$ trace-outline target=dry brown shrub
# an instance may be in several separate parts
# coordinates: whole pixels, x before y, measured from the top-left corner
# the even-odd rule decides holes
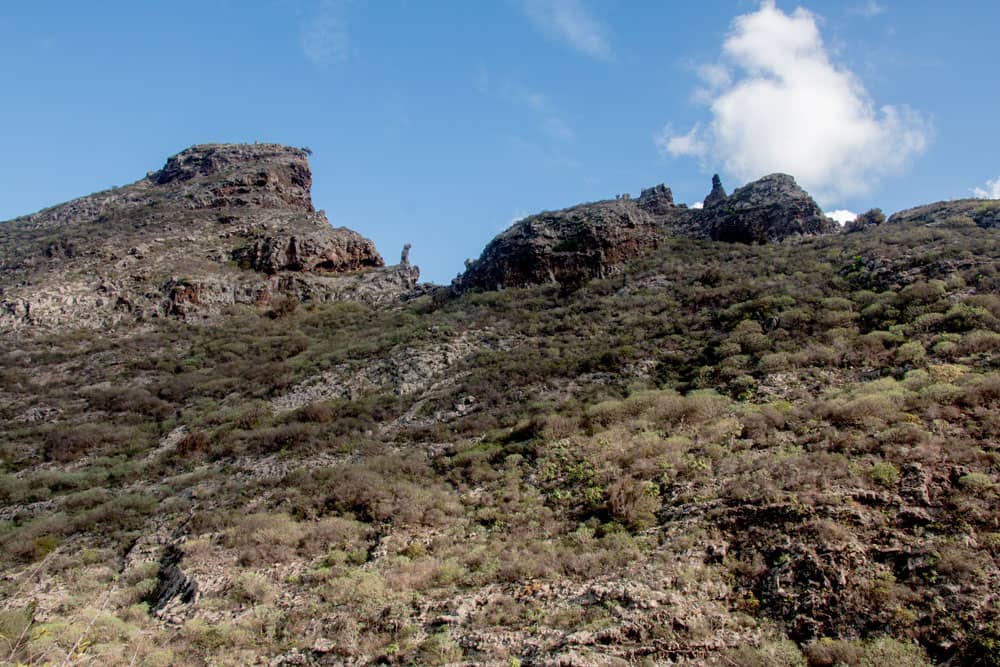
[[[286,514],[252,514],[244,518],[237,527],[229,532],[227,543],[237,550],[240,564],[244,566],[257,566],[285,562],[296,556],[297,547],[305,534],[303,527]]]

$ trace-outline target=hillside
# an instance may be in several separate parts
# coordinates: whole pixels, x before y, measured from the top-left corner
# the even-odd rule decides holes
[[[21,664],[204,665],[989,665],[1000,664],[998,495],[1000,488],[1000,244],[988,218],[998,204],[980,201],[963,214],[946,202],[849,234],[835,233],[782,176],[711,196],[703,214],[674,206],[664,185],[635,200],[613,200],[529,218],[496,239],[453,288],[413,287],[412,267],[378,268],[373,247],[336,275],[319,262],[269,264],[239,250],[302,229],[340,249],[338,233],[316,223],[306,187],[280,175],[237,195],[221,184],[208,210],[171,204],[217,186],[199,167],[181,180],[167,168],[125,190],[109,218],[95,196],[4,225],[3,299],[92,286],[97,247],[139,244],[154,226],[177,255],[149,251],[149,274],[128,291],[159,304],[179,257],[193,258],[186,272],[244,284],[288,284],[289,275],[316,290],[339,281],[403,275],[377,300],[338,292],[283,292],[279,303],[233,298],[222,307],[146,316],[51,316],[8,329],[0,356],[0,655]],[[180,224],[180,211],[260,221],[267,229],[225,238],[226,222]],[[167,222],[127,208],[150,192],[172,210]],[[625,231],[638,241],[617,254],[593,250]],[[515,271],[526,278],[497,291],[487,283]],[[791,201],[805,214],[780,218],[772,204]],[[67,237],[77,253],[37,254]],[[543,272],[522,257],[552,261]],[[564,244],[566,235],[596,244]]]
[[[413,287],[420,273],[413,267],[380,268],[385,264],[371,241],[346,228],[332,228],[323,211],[315,211],[311,198],[312,177],[305,150],[270,144],[235,145],[214,144],[192,147],[170,158],[163,168],[132,184],[90,195],[0,225],[0,331],[50,329],[68,326],[104,327],[120,322],[142,322],[161,317],[210,319],[233,304],[269,305],[273,299],[389,301]]]

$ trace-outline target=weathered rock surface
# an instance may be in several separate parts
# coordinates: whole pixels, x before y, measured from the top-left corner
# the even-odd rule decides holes
[[[951,225],[974,224],[985,229],[1000,228],[1000,200],[970,199],[943,201],[907,209],[893,214],[887,221],[891,224],[900,224]]]
[[[704,199],[703,204],[704,208],[709,208],[725,200],[728,196],[723,186],[720,178],[718,174],[714,174],[712,180],[712,188],[708,196]]]
[[[210,144],[191,147],[169,158],[163,169],[150,175],[149,180],[158,186],[171,185],[178,187],[181,195],[189,199],[194,208],[252,207],[259,208],[289,208],[309,212],[314,211],[311,196],[312,175],[308,165],[306,151],[275,144],[236,145],[230,144]],[[184,188],[186,181],[194,187]]]
[[[637,202],[638,207],[650,214],[660,216],[669,214],[675,206],[671,189],[664,184],[662,184],[644,190],[643,189]]]
[[[333,231],[333,237],[324,239],[309,238],[299,239],[293,236],[278,236],[259,239],[247,246],[233,251],[233,258],[243,267],[270,274],[286,271],[305,271],[319,273],[340,273],[384,266],[372,242],[352,230],[342,227]]]
[[[795,181],[791,176],[784,174],[771,174],[738,189],[723,199],[718,198],[714,180],[712,193],[705,201],[712,200],[701,212],[702,224],[713,240],[748,243],[762,243],[780,241],[789,237],[836,233],[840,229],[836,222],[826,217],[812,198]]]
[[[867,230],[885,223],[886,219],[883,211],[877,207],[857,216],[855,220],[846,223],[844,229],[845,233],[854,233]]]
[[[491,290],[552,282],[563,284],[576,284],[607,275],[623,262],[657,247],[662,235],[655,219],[633,200],[622,199],[582,205],[560,211],[542,213],[519,221],[488,244],[482,254],[455,283],[458,288]]]
[[[232,145],[214,144],[192,147],[168,159],[164,168],[133,184],[77,199],[0,225],[0,330],[70,326],[99,327],[119,322],[167,316],[190,318],[214,317],[226,306],[245,304],[266,307],[275,296],[289,296],[301,301],[360,300],[379,302],[396,299],[413,289],[420,274],[417,266],[386,267],[373,243],[350,229],[332,227],[323,212],[315,210],[311,198],[312,178],[305,150],[272,144]]]
[[[674,204],[671,189],[662,184],[645,190],[634,200],[626,196],[531,216],[516,223],[489,243],[478,260],[470,263],[453,285],[458,292],[473,289],[489,290],[548,283],[572,286],[616,273],[624,262],[649,252],[673,236],[704,238],[730,242],[759,243],[779,241],[789,237],[835,233],[840,229],[837,223],[825,216],[812,198],[788,175],[774,174],[749,184],[727,196],[718,176],[713,176],[712,187],[702,211]]]

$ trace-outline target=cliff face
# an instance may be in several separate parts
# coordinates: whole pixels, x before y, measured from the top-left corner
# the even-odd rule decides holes
[[[277,295],[304,300],[360,299],[374,301],[393,299],[413,287],[420,272],[411,266],[388,269],[371,241],[346,228],[333,229],[323,212],[315,210],[311,197],[312,178],[305,150],[272,144],[234,145],[215,144],[192,147],[168,159],[164,168],[135,183],[87,196],[0,225],[0,330],[39,326],[103,326],[119,321],[163,316],[212,317],[229,304],[267,305]]]
[[[718,176],[713,177],[711,192],[701,210],[675,205],[670,188],[662,185],[644,190],[636,201],[626,196],[532,216],[518,222],[489,243],[479,259],[468,266],[466,272],[455,281],[454,288],[459,291],[474,289],[489,290],[552,282],[570,286],[615,273],[625,261],[647,253],[662,244],[666,238],[679,236],[731,242],[754,243],[776,242],[791,237],[835,233],[840,229],[834,221],[824,216],[815,201],[786,174],[774,174],[749,184],[727,196]]]
[[[560,211],[543,213],[521,220],[489,243],[478,260],[470,265],[458,282],[459,288],[489,290],[553,282],[572,285],[613,272],[618,265],[657,247],[661,237],[655,218],[631,200],[616,200],[584,205]]]

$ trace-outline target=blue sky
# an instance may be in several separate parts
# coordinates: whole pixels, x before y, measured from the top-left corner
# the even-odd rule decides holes
[[[1000,197],[1000,143],[996,110],[1000,105],[995,30],[1000,21],[1000,2],[907,0],[662,2],[613,0],[513,0],[436,2],[429,0],[175,0],[169,3],[105,0],[99,3],[35,0],[0,4],[0,124],[0,219],[7,219],[98,190],[135,181],[180,150],[195,143],[271,141],[313,148],[314,201],[333,221],[371,237],[389,262],[408,241],[425,279],[446,283],[497,233],[521,216],[667,182],[679,202],[697,202],[709,191],[711,173],[719,171],[728,189],[771,171],[788,171],[820,198],[825,210],[904,207],[976,194]]]

